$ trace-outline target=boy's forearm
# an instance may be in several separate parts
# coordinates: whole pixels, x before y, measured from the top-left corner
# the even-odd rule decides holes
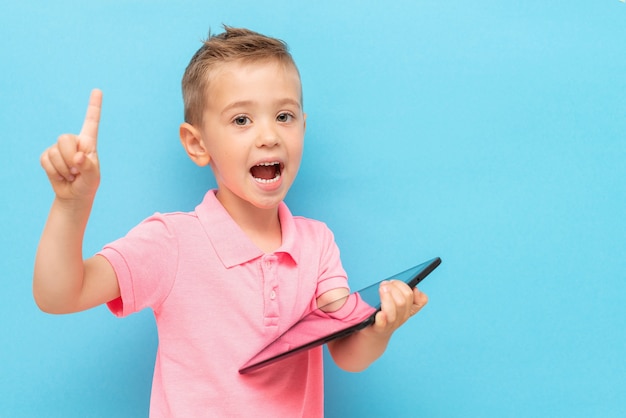
[[[57,198],[53,202],[47,222],[44,228],[37,252],[35,262],[33,282],[33,293],[37,304],[44,311],[52,313],[66,312],[76,301],[82,288],[84,271],[82,249],[84,233],[91,210],[93,200],[65,202]]]
[[[382,355],[387,347],[392,334],[384,335],[374,332],[370,327],[344,338],[330,342],[328,345],[329,351],[333,359],[337,366],[346,371],[353,372],[359,372],[364,370]]]

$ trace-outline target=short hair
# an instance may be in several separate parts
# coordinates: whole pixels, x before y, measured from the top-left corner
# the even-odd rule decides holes
[[[297,71],[297,67],[285,42],[279,39],[273,38],[242,28],[235,28],[224,25],[224,32],[215,36],[209,32],[209,36],[191,59],[184,73],[182,80],[182,88],[184,107],[184,121],[193,124],[201,123],[205,104],[206,95],[208,91],[211,70],[220,64],[240,61],[244,63],[275,61],[287,66],[291,66]]]

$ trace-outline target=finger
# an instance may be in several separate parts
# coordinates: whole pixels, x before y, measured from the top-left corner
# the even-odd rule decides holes
[[[384,331],[387,326],[388,322],[387,316],[386,316],[385,312],[381,311],[380,311],[376,313],[375,317],[375,321],[373,327],[378,331]]]
[[[96,151],[98,131],[101,113],[103,91],[96,89],[92,90],[83,125],[80,134],[80,144],[83,151],[87,153],[91,153]]]
[[[394,312],[393,317],[390,321],[399,321],[404,322],[410,316],[413,299],[413,294],[411,288],[405,283],[401,281],[396,280],[389,282],[387,289],[393,300],[393,308]],[[392,315],[389,310],[387,315]],[[392,309],[391,305],[388,309]]]
[[[391,281],[393,293],[394,298],[399,305],[404,306],[410,305],[413,299],[413,292],[411,288],[405,282],[398,280]]]
[[[89,158],[86,154],[82,152],[78,152],[74,157],[72,167],[76,167],[76,171],[70,171],[77,174],[80,173],[80,175],[86,183],[91,184],[98,184],[100,175],[99,170],[99,166],[97,158]]]
[[[385,318],[388,323],[392,323],[396,320],[396,316],[397,316],[395,299],[393,293],[393,285],[389,282],[383,282],[380,288],[381,308],[381,312],[385,313]]]
[[[51,161],[50,156],[52,150],[48,149],[41,155],[40,160],[41,165],[49,179],[52,182],[64,181],[65,179],[63,175],[59,172]]]
[[[414,315],[422,309],[428,302],[428,296],[424,293],[419,290],[420,289],[415,288],[413,291],[413,304],[411,310],[411,315]]]
[[[51,147],[44,153],[45,160],[42,155],[42,165],[47,172],[50,178],[56,177],[58,179],[63,179],[69,181],[73,181],[76,170],[72,168],[72,163],[73,157],[76,152],[76,138],[71,135],[61,135],[56,144]]]
[[[74,161],[78,152],[79,140],[75,135],[65,134],[60,136],[57,142],[57,147],[64,162],[70,170],[71,174],[78,174],[78,170]]]

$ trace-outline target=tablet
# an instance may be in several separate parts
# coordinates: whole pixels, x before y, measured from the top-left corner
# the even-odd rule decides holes
[[[338,300],[310,312],[241,367],[239,373],[246,374],[298,353],[346,336],[358,331],[374,323],[376,313],[380,310],[381,304],[379,289],[381,281],[362,289],[351,293]],[[384,280],[402,280],[413,288],[437,267],[441,262],[441,258],[437,257],[394,275]]]

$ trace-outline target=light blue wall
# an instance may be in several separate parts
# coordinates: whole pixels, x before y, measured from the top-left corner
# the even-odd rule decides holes
[[[626,4],[616,0],[339,1],[291,2],[258,1],[53,1],[24,1],[0,4],[1,247],[4,253],[0,313],[0,417],[146,416],[156,338],[152,316],[148,311],[123,320],[113,318],[104,307],[71,316],[49,316],[37,311],[30,292],[33,256],[52,196],[37,157],[60,133],[79,130],[90,89],[99,86],[105,95],[99,146],[103,179],[85,242],[86,253],[92,253],[154,211],[190,210],[213,183],[209,173],[195,168],[178,144],[177,129],[182,117],[179,82],[183,69],[210,27],[218,30],[221,23],[251,28],[287,40],[301,69],[309,119],[304,163],[288,199],[293,212],[326,221],[334,231],[354,287],[366,284],[435,255],[445,261],[421,286],[432,300],[427,308],[396,334],[385,356],[363,374],[347,374],[327,365],[327,416],[478,417],[626,416]]]

